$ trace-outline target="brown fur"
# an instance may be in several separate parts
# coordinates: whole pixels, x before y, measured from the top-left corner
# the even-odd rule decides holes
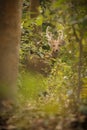
[[[48,42],[49,46],[50,45],[52,52],[52,54],[54,54],[58,52],[59,52],[60,48],[60,46],[64,45],[65,43],[64,39],[63,38],[63,31],[61,30],[60,29],[58,33],[59,35],[57,39],[55,39],[54,40],[53,35],[49,30],[49,25],[46,30],[46,35]]]
[[[26,61],[27,61],[26,66],[27,64],[27,69],[30,71],[38,72],[44,75],[45,76],[47,76],[51,70],[51,67],[48,62],[44,59],[38,56],[39,55],[31,54],[33,55],[28,55]]]
[[[58,53],[60,49],[61,46],[65,44],[65,42],[62,38],[58,38],[57,40],[53,38],[52,33],[47,30],[46,34],[48,41],[49,46],[50,44],[51,51],[49,56],[47,57],[50,59],[45,59],[45,55],[44,58],[42,58],[35,54],[30,55],[30,53],[27,57],[27,61],[26,59],[27,63],[27,66],[28,70],[32,70],[40,73],[44,75],[48,75],[51,70],[53,63],[52,64],[52,59],[56,59],[58,55]],[[61,34],[60,35],[61,37]]]

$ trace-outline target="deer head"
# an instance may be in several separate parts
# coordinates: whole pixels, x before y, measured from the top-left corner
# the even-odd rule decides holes
[[[49,25],[46,30],[46,38],[47,36],[48,43],[50,46],[53,54],[55,54],[59,52],[60,48],[60,46],[64,45],[65,43],[65,41],[63,39],[63,31],[61,30],[58,31],[58,38],[56,39],[53,38],[53,34],[49,31]]]

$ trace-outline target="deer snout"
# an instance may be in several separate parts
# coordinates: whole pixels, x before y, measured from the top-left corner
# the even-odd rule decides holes
[[[55,52],[58,52],[60,50],[56,49]]]
[[[52,52],[55,54],[58,54],[59,50],[59,48],[55,49],[54,48]]]
[[[54,48],[52,49],[53,53],[57,53],[59,50],[59,48]]]

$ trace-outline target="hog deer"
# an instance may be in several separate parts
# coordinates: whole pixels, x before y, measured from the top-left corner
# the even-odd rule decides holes
[[[60,45],[61,46],[65,44],[63,33],[63,31],[61,30],[58,31],[58,38],[56,39],[54,39],[53,35],[49,30],[49,25],[46,30],[46,35],[48,42],[48,43],[50,46],[52,53],[52,55],[55,59],[55,55],[56,57],[60,49]]]
[[[61,46],[66,43],[64,42],[63,37],[63,31],[61,30],[58,31],[58,38],[56,39],[54,39],[53,34],[49,31],[49,27],[47,27],[46,31],[46,35],[48,42],[49,46],[50,44],[51,52],[47,54],[46,52],[46,56],[48,56],[46,59],[44,55],[44,58],[42,58],[36,54],[29,54],[27,57],[27,66],[28,70],[31,70],[35,72],[35,71],[40,73],[44,75],[45,76],[47,76],[51,71],[52,67],[54,63],[54,59],[53,61],[54,57],[56,60],[57,56],[57,55],[60,49],[60,45]],[[52,65],[49,63],[52,62]]]

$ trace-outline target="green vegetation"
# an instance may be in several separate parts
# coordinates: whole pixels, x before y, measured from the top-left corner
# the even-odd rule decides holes
[[[41,75],[41,74],[29,72],[30,73],[26,72],[23,72],[21,75],[20,81],[18,82],[20,82],[19,85],[19,93],[23,96],[23,100],[26,101],[33,100],[37,100],[39,94],[44,91],[46,90],[46,88],[45,84],[46,78]]]
[[[20,108],[17,112],[16,117],[17,121],[16,121],[16,125],[20,124],[19,128],[23,128],[24,125],[28,126],[26,118],[35,116],[36,119],[42,118],[51,115],[56,115],[58,114],[64,116],[68,114],[77,113],[80,109],[81,104],[86,104],[87,100],[87,43],[87,36],[86,38],[87,32],[87,8],[85,0],[81,1],[82,0],[71,1],[73,0],[54,0],[53,2],[50,0],[49,1],[43,0],[41,1],[38,9],[40,13],[39,13],[37,17],[31,18],[30,15],[33,12],[29,12],[30,5],[30,1],[24,0],[23,9],[23,14],[21,28],[22,26],[22,34],[20,54],[20,74],[18,82],[18,94],[19,96],[18,100]],[[62,40],[66,43],[58,48],[58,53],[55,57],[53,54],[51,46],[49,44],[49,39],[47,39],[46,30],[49,25],[49,33],[53,36],[51,40],[58,40],[59,35],[58,31],[62,29],[63,35]],[[19,119],[23,116],[23,122]],[[38,68],[42,70],[38,72]],[[18,119],[20,123],[17,124]],[[46,70],[46,75],[44,74]],[[27,115],[25,114],[27,110]],[[44,62],[46,63],[44,66]]]
[[[57,104],[61,110],[67,103],[67,110],[69,106],[70,108],[73,112],[73,109],[77,109],[78,104],[82,101],[87,98],[87,91],[86,87],[87,85],[86,80],[87,82],[86,73],[86,67],[87,63],[86,62],[87,58],[86,53],[87,53],[86,36],[86,30],[87,26],[86,21],[87,23],[85,1],[81,2],[82,1],[71,2],[73,1],[60,1],[62,0],[51,2],[52,1],[45,2],[47,1],[42,1],[39,6],[38,9],[40,12],[37,17],[33,18],[30,18],[30,13],[28,9],[30,7],[30,3],[26,0],[24,2],[23,8],[22,29],[22,40],[20,53],[22,66],[26,69],[27,59],[27,55],[30,57],[33,62],[33,54],[38,56],[49,64],[49,67],[51,67],[51,70],[47,77],[45,77],[38,72],[34,72],[31,67],[25,74],[22,74],[21,83],[20,92],[23,96],[24,99],[29,100],[37,100],[38,98],[39,93],[42,92],[47,91],[50,98],[49,97],[49,101],[50,103],[50,99],[51,97],[54,103],[58,99]],[[65,42],[64,46],[61,46],[59,50],[58,55],[56,58],[50,56],[52,52],[49,46],[48,45],[48,41],[46,35],[46,29],[49,25],[50,31],[53,35],[54,39],[57,39],[58,35],[58,30],[62,29],[63,33],[63,38]],[[48,108],[50,105],[48,102]],[[73,108],[74,104],[76,106]],[[45,97],[44,100],[46,100]],[[54,112],[55,114],[55,109]]]

